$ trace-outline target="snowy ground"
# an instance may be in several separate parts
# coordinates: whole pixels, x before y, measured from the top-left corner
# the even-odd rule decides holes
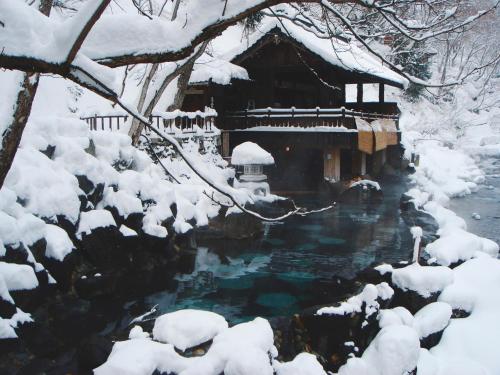
[[[412,290],[425,297],[438,294],[438,302],[429,304],[413,316],[406,310],[382,310],[377,318],[382,329],[361,358],[350,359],[339,371],[339,375],[405,374],[416,366],[418,375],[479,374],[500,374],[500,361],[498,357],[500,300],[497,291],[500,287],[500,261],[498,257],[498,218],[500,214],[499,187],[500,132],[496,123],[498,107],[486,112],[474,113],[467,111],[470,102],[462,99],[457,106],[463,109],[437,108],[424,101],[416,105],[408,103],[402,119],[404,141],[408,152],[415,152],[421,156],[413,178],[413,187],[409,192],[416,206],[434,216],[439,225],[439,239],[424,249],[425,261],[392,271],[392,283],[404,290]],[[409,339],[417,334],[420,338],[445,328],[440,342],[429,350],[420,348],[417,341]],[[466,317],[450,319],[452,309]],[[380,272],[391,272],[390,266],[380,266]],[[387,327],[395,327],[388,333]]]

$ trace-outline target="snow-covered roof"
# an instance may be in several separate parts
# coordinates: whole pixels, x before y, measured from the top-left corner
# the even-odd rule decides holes
[[[337,38],[321,38],[314,34],[305,30],[288,20],[282,19],[281,22],[275,18],[265,17],[255,31],[246,36],[243,35],[243,26],[238,24],[230,27],[212,41],[212,54],[222,60],[227,61],[233,61],[274,30],[278,30],[327,62],[337,67],[357,73],[367,74],[391,84],[398,86],[406,86],[408,83],[407,79],[385,66],[379,61],[353,43],[346,42]]]
[[[251,164],[270,165],[274,164],[274,160],[273,156],[258,145],[258,144],[251,142],[244,142],[233,149],[231,161],[232,165],[247,165]]]
[[[232,79],[237,79],[248,80],[249,78],[248,73],[245,68],[232,63],[226,60],[217,57],[211,56],[205,52],[198,60],[197,59],[190,77],[189,84],[194,85],[208,82],[210,80],[215,83],[223,85],[228,85]]]

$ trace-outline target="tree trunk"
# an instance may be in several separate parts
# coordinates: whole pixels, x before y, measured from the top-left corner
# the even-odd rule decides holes
[[[167,107],[167,111],[172,111],[176,109],[181,109],[185,96],[188,86],[190,77],[194,66],[194,61],[185,66],[185,67],[180,74],[177,83],[177,89],[176,94],[172,103]]]
[[[200,57],[205,50],[208,44],[208,40],[200,46],[199,50],[181,65],[180,65],[170,74],[165,77],[157,91],[152,96],[149,103],[145,103],[145,101],[151,80],[153,76],[150,77],[145,91],[146,81],[139,101],[140,108],[138,107],[139,111],[146,117],[149,117],[163,94],[165,90],[174,79],[179,76],[179,81],[186,81],[184,82],[179,82],[177,86],[178,88],[174,101],[178,101],[182,104],[195,61]],[[141,122],[134,120],[129,131],[133,144],[137,146],[144,126]],[[141,106],[141,98],[144,99]],[[156,73],[156,69],[152,74]],[[135,121],[136,126],[133,125]]]
[[[150,84],[160,64],[152,64],[152,65],[146,77],[143,85],[141,89],[139,100],[137,106],[137,110],[142,113],[144,106],[145,101]],[[134,118],[132,121],[129,131],[128,135],[132,138],[132,142],[135,146],[138,143],[141,132],[142,132],[143,126],[140,121]],[[149,116],[149,113],[144,115]]]
[[[39,73],[23,73],[19,80],[19,87],[15,96],[11,98],[7,98],[7,100],[12,100],[12,106],[14,110],[12,117],[6,125],[5,129],[1,135],[0,162],[0,189],[1,189],[13,162],[23,134],[26,125],[31,111],[33,101],[35,97],[39,81]],[[49,15],[52,7],[53,0],[41,0],[39,7],[39,11],[45,15]]]

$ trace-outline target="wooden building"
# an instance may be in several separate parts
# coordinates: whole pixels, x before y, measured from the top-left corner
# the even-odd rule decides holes
[[[375,175],[385,162],[388,154],[399,154],[398,108],[396,103],[385,101],[385,85],[403,87],[407,81],[352,44],[340,39],[332,39],[306,31],[291,22],[268,19],[252,33],[243,38],[235,26],[214,41],[214,55],[246,70],[248,76],[243,79],[233,78],[229,84],[218,84],[211,79],[191,83],[182,110],[191,111],[210,106],[218,111],[217,125],[222,131],[222,154],[228,157],[234,147],[245,141],[255,142],[273,155],[276,161],[274,169],[268,173],[272,190],[316,190],[322,183],[334,183],[366,175]]]

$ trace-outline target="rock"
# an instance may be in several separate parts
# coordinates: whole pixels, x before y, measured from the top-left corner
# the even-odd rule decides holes
[[[419,226],[422,230],[423,234],[421,242],[422,247],[434,241],[438,238],[436,234],[439,229],[439,226],[433,216],[417,208],[412,200],[413,198],[405,194],[403,194],[400,201],[401,215],[405,223],[410,227]]]
[[[424,297],[416,292],[415,291],[407,290],[405,291],[401,289],[394,285],[391,285],[394,291],[394,296],[391,305],[394,306],[400,306],[404,307],[414,314],[425,306],[432,302],[436,302],[439,295],[439,293],[433,293],[428,297]]]
[[[78,364],[81,369],[86,370],[91,370],[99,366],[105,362],[111,352],[113,345],[112,341],[105,337],[94,334],[89,337],[83,340],[80,344],[77,351]]]
[[[131,259],[126,249],[122,246],[124,242],[124,237],[117,227],[100,227],[94,229],[90,234],[83,234],[80,243],[82,251],[84,254],[95,267],[105,270],[115,270],[118,268],[131,264]]]
[[[30,351],[37,356],[53,358],[64,349],[64,345],[54,334],[48,327],[40,324],[35,320],[35,322],[27,323],[20,326],[17,330],[18,335]],[[71,330],[67,330],[66,334],[71,336]]]

